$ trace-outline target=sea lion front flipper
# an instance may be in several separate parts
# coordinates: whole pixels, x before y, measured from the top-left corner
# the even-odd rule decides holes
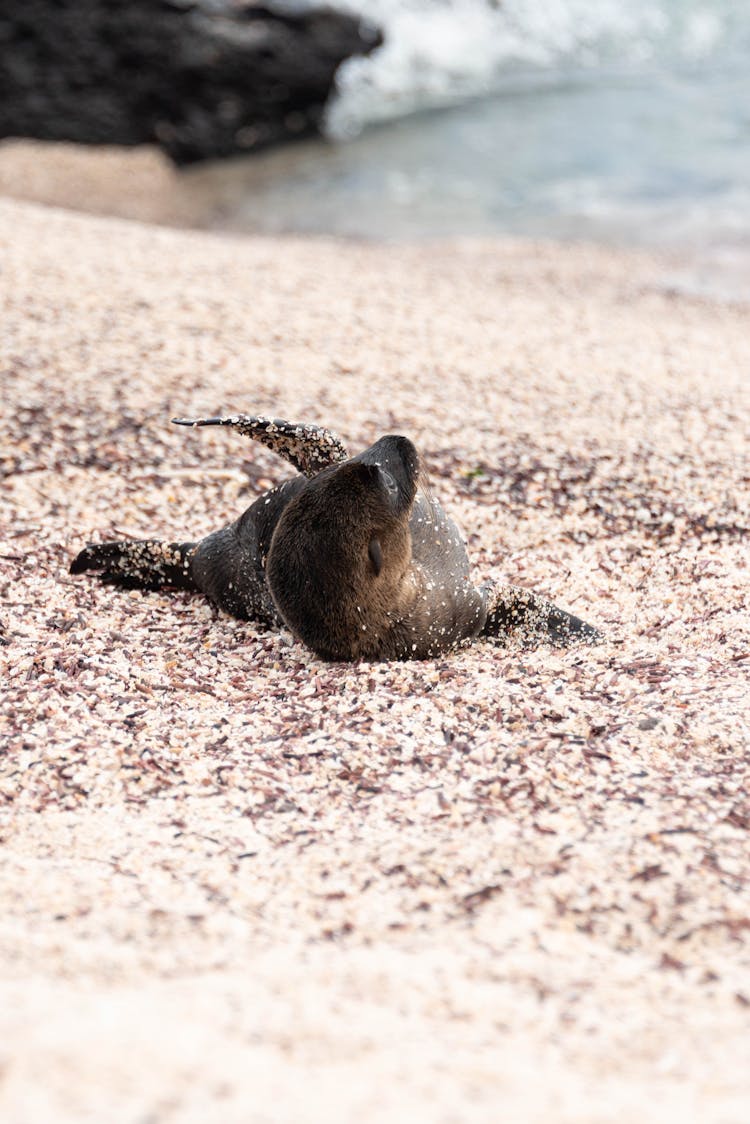
[[[230,427],[266,446],[287,460],[300,472],[308,477],[314,476],[325,467],[349,459],[349,453],[340,439],[328,429],[310,424],[295,424],[282,419],[273,419],[263,416],[233,415],[225,418],[217,417],[198,419],[172,418],[174,424],[196,427],[212,425]]]
[[[486,599],[487,617],[480,635],[496,637],[517,637],[530,646],[546,641],[562,647],[576,642],[599,643],[605,638],[596,628],[559,608],[546,599],[531,591],[520,587],[509,585],[487,584],[481,589]]]
[[[76,557],[69,568],[70,574],[78,574],[94,570],[103,583],[130,589],[157,590],[167,587],[191,590],[197,590],[191,571],[191,562],[196,543],[170,543],[154,540],[128,540],[87,545]]]

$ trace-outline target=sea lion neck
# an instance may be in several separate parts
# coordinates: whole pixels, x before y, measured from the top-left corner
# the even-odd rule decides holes
[[[353,659],[377,656],[383,649],[384,638],[397,620],[409,609],[415,597],[411,575],[411,537],[409,523],[416,492],[419,462],[415,447],[407,438],[392,434],[380,440],[362,454],[343,463],[326,469],[308,481],[282,514],[272,537],[266,570],[269,588],[279,613],[294,634],[327,659]]]

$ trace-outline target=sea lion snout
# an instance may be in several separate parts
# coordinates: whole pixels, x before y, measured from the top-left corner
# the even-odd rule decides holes
[[[377,466],[380,471],[380,484],[386,490],[399,513],[409,509],[415,497],[420,468],[420,462],[418,452],[412,441],[402,435],[386,435],[351,461]]]

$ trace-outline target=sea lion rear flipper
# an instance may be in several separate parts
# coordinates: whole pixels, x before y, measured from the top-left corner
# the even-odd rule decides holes
[[[481,590],[486,597],[487,617],[480,635],[498,637],[517,637],[525,643],[534,644],[545,641],[562,646],[578,642],[598,643],[604,639],[603,635],[591,625],[559,608],[546,599],[531,591],[517,586],[488,584]]]
[[[78,574],[87,571],[97,571],[101,581],[124,588],[151,590],[157,590],[166,587],[193,590],[197,589],[191,570],[191,559],[196,543],[181,544],[147,540],[90,544],[79,553],[70,566],[70,574]]]
[[[268,447],[291,463],[300,472],[310,478],[326,467],[349,459],[349,454],[341,440],[329,430],[312,424],[294,424],[282,419],[272,419],[264,416],[234,415],[225,418],[217,417],[198,419],[172,418],[174,424],[197,427],[213,425],[230,427]]]

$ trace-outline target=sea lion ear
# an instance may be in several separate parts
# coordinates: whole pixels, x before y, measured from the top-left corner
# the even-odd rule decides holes
[[[382,551],[380,541],[376,538],[372,538],[369,543],[368,552],[374,570],[375,576],[379,575],[381,571],[383,562]]]

